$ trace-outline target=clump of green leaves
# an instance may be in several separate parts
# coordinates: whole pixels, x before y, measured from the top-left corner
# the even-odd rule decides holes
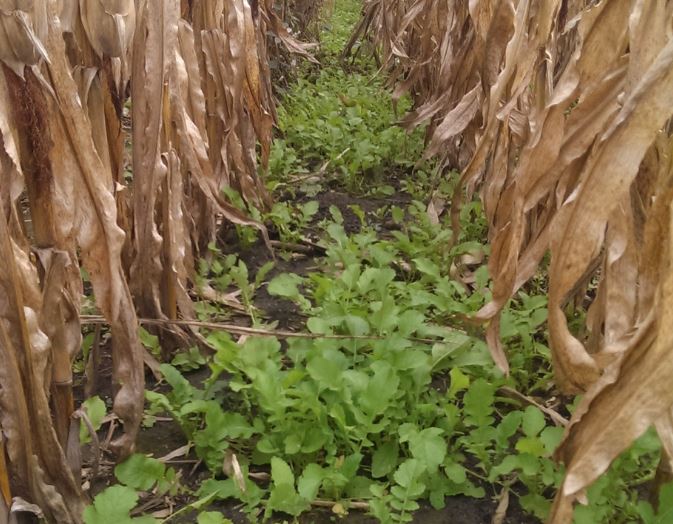
[[[332,10],[323,9],[323,22],[324,26],[320,39],[320,57],[322,62],[328,61],[330,65],[339,58],[351,36],[352,31],[359,20],[361,15],[362,3],[358,0],[341,0],[335,3]]]
[[[92,504],[85,509],[83,516],[85,524],[164,524],[182,513],[197,512],[197,524],[233,524],[218,512],[201,511],[204,506],[214,499],[214,495],[209,495],[184,506],[166,518],[161,520],[148,515],[134,516],[141,495],[149,493],[161,497],[167,496],[174,497],[179,493],[186,493],[190,491],[180,483],[180,476],[174,468],[166,466],[157,459],[141,454],[134,454],[116,466],[114,472],[119,484],[111,486],[96,495]]]
[[[659,495],[659,506],[656,511],[649,503],[642,501],[637,501],[638,515],[644,524],[668,524],[673,523],[673,483],[669,483],[661,488]]]
[[[531,408],[500,416],[498,410],[511,408],[497,394],[498,387],[509,383],[493,368],[484,341],[465,332],[441,326],[482,306],[486,297],[470,293],[450,277],[451,260],[475,248],[469,241],[442,251],[428,246],[448,245],[447,230],[429,220],[422,204],[416,203],[396,215],[400,226],[389,239],[381,239],[369,226],[353,236],[344,231],[339,210],[332,209],[333,220],[325,223],[323,244],[326,254],[321,271],[304,276],[280,274],[267,285],[270,294],[295,301],[307,318],[308,331],[326,338],[288,340],[285,350],[274,337],[248,338],[241,346],[224,333],[211,333],[208,341],[217,350],[210,365],[211,375],[202,388],[194,387],[169,365],[162,368],[172,391],[166,394],[147,392],[153,409],[170,411],[195,446],[196,452],[216,474],[227,452],[236,452],[245,474],[252,469],[269,467],[272,475],[269,487],[252,486],[243,492],[232,479],[211,481],[200,493],[239,498],[254,512],[260,504],[267,516],[276,511],[297,515],[307,510],[315,497],[331,500],[346,511],[351,500],[368,500],[371,513],[385,522],[408,522],[420,499],[427,498],[438,508],[449,495],[485,496],[482,479],[509,484],[514,477],[538,494],[558,482],[558,474],[548,458],[560,431],[546,426],[543,414]],[[518,460],[502,465],[513,452]],[[355,338],[334,339],[331,335],[347,335]],[[529,496],[531,508],[540,501]],[[444,386],[432,386],[439,379]]]
[[[308,510],[313,499],[332,500],[336,513],[348,511],[352,501],[367,502],[370,513],[383,522],[410,522],[422,499],[441,509],[449,496],[460,495],[482,498],[507,488],[528,512],[544,520],[563,471],[550,457],[564,430],[550,422],[537,407],[520,405],[500,394],[503,386],[518,388],[525,393],[544,392],[549,353],[541,326],[546,316],[546,300],[522,293],[504,313],[502,335],[514,352],[512,377],[505,378],[494,368],[484,342],[466,330],[445,328],[481,308],[490,295],[487,273],[476,274],[474,289],[468,290],[451,277],[452,262],[482,246],[465,236],[452,247],[447,227],[429,219],[423,204],[415,201],[405,209],[389,209],[398,227],[384,237],[364,224],[359,234],[346,234],[338,208],[331,209],[332,219],[322,224],[325,256],[319,271],[306,275],[280,274],[268,283],[268,293],[294,301],[307,319],[306,328],[318,338],[289,339],[285,345],[273,337],[252,337],[239,344],[225,333],[212,333],[207,340],[216,351],[210,363],[211,375],[200,388],[190,384],[173,366],[162,367],[171,391],[166,394],[147,392],[152,409],[171,412],[215,476],[199,490],[199,495],[243,500],[253,519],[279,512],[296,516]],[[636,472],[651,472],[659,449],[653,442],[645,443],[613,467],[605,488],[589,493],[590,506],[578,510],[578,520],[610,523],[617,508],[629,515],[650,514],[621,479]],[[232,479],[217,478],[224,458],[236,453],[245,479],[245,491]],[[537,360],[543,369],[532,380],[515,366],[525,366]],[[255,484],[249,472],[271,471],[269,484]]]
[[[381,80],[364,78],[361,73],[347,73],[340,69],[327,69],[320,72],[316,79],[300,79],[286,98],[284,105],[279,110],[279,123],[280,137],[274,142],[270,162],[270,170],[273,177],[282,181],[291,175],[321,171],[337,176],[342,185],[352,190],[361,190],[367,184],[384,179],[384,175],[392,171],[411,168],[422,151],[422,134],[418,132],[409,135],[401,128],[395,125],[397,118],[388,95],[386,95]],[[409,107],[407,101],[401,101],[399,111],[406,111]]]
[[[211,257],[199,260],[199,274],[197,278],[197,286],[201,287],[207,284],[211,286],[218,292],[224,293],[235,292],[238,299],[253,322],[257,321],[258,312],[254,304],[255,295],[264,282],[268,274],[274,268],[274,262],[270,261],[260,267],[252,277],[246,263],[236,254],[223,255],[219,249],[211,243],[208,247]],[[207,318],[212,314],[216,315],[224,313],[214,305],[205,301],[198,304],[196,308],[202,318]]]
[[[333,12],[325,19],[326,27],[321,39],[320,58],[322,66],[316,73],[307,68],[306,75],[295,83],[285,96],[278,110],[278,136],[272,147],[270,162],[270,172],[274,185],[287,184],[294,190],[296,181],[305,193],[315,194],[328,178],[353,191],[371,190],[374,181],[379,191],[390,193],[395,190],[385,182],[385,176],[392,172],[411,169],[423,151],[423,134],[421,128],[408,135],[398,124],[398,115],[410,109],[410,99],[404,98],[394,107],[391,97],[368,54],[361,55],[355,67],[345,68],[339,57],[359,16],[359,2],[351,0],[337,2]],[[308,175],[317,172],[319,181]]]
[[[100,397],[95,396],[85,400],[82,404],[82,410],[85,412],[91,427],[82,420],[80,424],[80,444],[86,444],[91,442],[91,437],[90,430],[97,431],[101,428],[103,420],[105,417],[107,410],[105,403]]]
[[[313,218],[319,210],[319,203],[316,201],[308,201],[308,202],[297,204],[285,202],[279,202],[275,203],[271,211],[265,215],[265,218],[273,224],[281,240],[285,242],[296,242],[302,240],[302,232],[308,228]]]
[[[148,524],[159,523],[157,519],[149,516],[131,517],[131,513],[138,503],[139,497],[139,492],[153,491],[157,494],[176,495],[180,486],[177,473],[173,468],[167,467],[158,460],[142,454],[134,454],[115,468],[115,475],[121,484],[112,486],[99,493],[95,498],[92,505],[86,508],[84,512],[84,524]]]
[[[92,505],[86,508],[83,516],[85,524],[157,524],[158,520],[149,516],[143,516],[135,518],[130,517],[130,513],[137,504],[140,497],[135,490],[125,486],[117,485],[108,488],[96,496]]]
[[[590,504],[576,506],[573,521],[577,524],[587,524],[596,522],[615,523],[640,522],[673,523],[673,498],[668,498],[672,488],[671,485],[663,488],[660,494],[661,505],[657,513],[646,501],[642,500],[639,488],[644,486],[652,480],[659,460],[661,445],[654,429],[650,429],[617,459],[613,462],[608,473],[599,478],[586,492]]]

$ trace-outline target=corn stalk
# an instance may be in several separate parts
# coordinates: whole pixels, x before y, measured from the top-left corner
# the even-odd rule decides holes
[[[213,237],[220,219],[265,229],[228,201],[222,190],[229,187],[240,192],[248,206],[265,207],[271,202],[259,175],[268,160],[274,114],[266,46],[268,26],[293,50],[306,52],[290,35],[267,3],[230,0],[151,1],[147,0],[0,0],[0,253],[5,261],[0,268],[0,351],[3,364],[0,374],[0,522],[6,522],[13,510],[35,504],[50,522],[79,523],[86,498],[80,487],[79,422],[74,416],[72,364],[81,346],[80,306],[83,293],[82,268],[88,274],[98,308],[110,324],[115,412],[124,426],[111,445],[121,458],[131,453],[143,414],[144,362],[156,371],[156,361],[141,348],[136,312],[155,319],[194,318],[190,289],[195,277],[194,260]],[[125,108],[131,93],[131,136],[126,132]],[[261,146],[261,171],[258,165],[256,146]]]
[[[495,363],[507,373],[507,355],[499,340],[499,315],[506,303],[540,269],[545,253],[551,252],[549,275],[549,328],[556,381],[565,393],[585,393],[556,455],[567,465],[566,477],[558,493],[549,522],[571,522],[573,501],[582,499],[586,488],[606,470],[613,459],[654,423],[665,447],[664,462],[673,457],[672,409],[673,349],[671,330],[673,272],[671,254],[672,142],[669,123],[673,112],[673,2],[662,0],[561,1],[491,0],[452,2],[445,0],[369,0],[350,47],[365,33],[377,42],[390,71],[397,97],[410,92],[416,105],[405,121],[410,128],[428,122],[428,156],[437,155],[446,165],[463,170],[453,204],[454,229],[459,230],[458,215],[462,199],[479,189],[488,221],[492,247],[489,268],[493,281],[493,298],[475,317],[487,324],[487,338]],[[598,287],[580,334],[570,331],[566,314],[572,303],[587,303],[586,289],[593,281]]]

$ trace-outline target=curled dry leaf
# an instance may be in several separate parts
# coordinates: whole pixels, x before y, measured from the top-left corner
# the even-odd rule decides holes
[[[22,76],[24,67],[35,65],[39,60],[48,57],[42,43],[46,36],[48,30],[47,21],[47,3],[28,0],[1,0],[0,5],[0,60],[13,70],[17,75]]]
[[[133,0],[79,0],[80,16],[82,23],[91,44],[99,57],[108,57],[125,58],[128,49],[132,41],[135,29],[136,9]]]
[[[507,371],[506,355],[499,339],[498,318],[507,301],[537,272],[546,252],[551,251],[549,274],[549,327],[556,380],[565,392],[586,392],[568,427],[558,455],[569,467],[551,517],[553,522],[571,522],[572,504],[624,449],[656,421],[665,449],[673,448],[672,435],[663,422],[672,405],[669,363],[673,344],[670,339],[670,221],[671,117],[673,113],[673,42],[670,31],[673,9],[671,0],[551,1],[441,1],[388,2],[369,0],[350,47],[366,32],[379,44],[398,95],[411,93],[415,106],[404,121],[410,127],[428,123],[428,155],[436,155],[448,166],[462,169],[461,183],[454,194],[452,216],[457,231],[461,202],[479,188],[489,226],[491,253],[488,263],[493,282],[492,299],[475,317],[488,324],[487,337],[495,363]],[[565,310],[569,304],[590,305],[583,337],[569,328]],[[592,281],[599,286],[593,300],[585,291]]]
[[[80,522],[84,498],[77,481],[77,424],[68,424],[73,411],[71,364],[80,347],[79,299],[82,293],[80,262],[87,271],[99,308],[111,325],[115,392],[114,410],[123,422],[123,434],[115,443],[121,455],[131,452],[143,407],[143,353],[138,340],[135,306],[157,319],[194,316],[188,290],[194,275],[194,258],[213,237],[217,215],[265,230],[222,197],[222,189],[233,185],[251,205],[268,205],[268,198],[257,172],[256,141],[262,144],[262,167],[268,160],[274,111],[266,46],[268,25],[294,51],[306,53],[278,19],[270,3],[192,1],[179,13],[175,3],[89,0],[4,0],[0,1],[0,207],[0,251],[7,263],[0,268],[0,350],[4,364],[0,370],[2,447],[0,468],[1,518],[8,517],[12,500],[38,504],[50,522]],[[156,97],[143,103],[143,91],[134,96],[134,159],[133,185],[128,185],[124,173],[124,137],[122,119],[131,43],[136,34],[139,45],[135,58],[137,84]],[[199,25],[196,39],[190,24],[206,9],[213,26]],[[143,31],[135,31],[137,14],[142,17]],[[217,45],[203,49],[210,38]],[[130,295],[129,274],[135,293]]]
[[[80,300],[84,289],[80,267],[86,270],[100,312],[111,326],[115,413],[123,425],[111,424],[106,443],[115,436],[114,447],[122,457],[132,451],[143,410],[144,360],[153,370],[157,363],[139,344],[137,310],[157,321],[195,318],[189,291],[195,279],[195,259],[214,237],[219,218],[259,228],[268,242],[265,228],[229,202],[222,192],[230,186],[241,192],[247,204],[265,207],[270,202],[258,171],[256,144],[261,144],[263,169],[268,159],[274,110],[267,50],[269,25],[293,51],[306,52],[278,19],[271,2],[228,1],[157,2],[126,0],[0,0],[0,253],[6,262],[0,268],[0,458],[0,500],[0,520],[9,515],[13,501],[24,499],[40,507],[48,521],[79,524],[85,499],[79,484],[79,421],[73,420],[72,363],[81,347]],[[125,108],[129,76],[133,74],[132,141],[128,138]],[[86,373],[95,376],[100,329]],[[132,147],[132,165],[126,160],[125,141]]]
[[[6,440],[5,447],[9,462],[7,469],[13,482],[11,494],[33,501],[54,521],[69,523],[79,522],[84,500],[67,465],[64,453],[58,441],[55,429],[51,424],[48,396],[48,386],[45,382],[50,346],[48,337],[39,329],[36,310],[24,300],[23,288],[37,285],[32,272],[24,270],[14,257],[20,249],[11,239],[4,209],[0,213],[0,250],[9,257],[0,269],[0,349],[3,365],[0,369],[0,384],[4,393],[0,398],[0,428]],[[5,496],[7,491],[6,486],[2,489]]]

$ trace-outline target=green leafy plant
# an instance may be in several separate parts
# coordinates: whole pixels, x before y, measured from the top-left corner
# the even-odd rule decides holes
[[[142,344],[154,357],[161,358],[161,346],[160,342],[159,337],[149,332],[144,328],[140,327],[138,331],[139,337]]]
[[[355,67],[346,69],[339,56],[358,18],[359,4],[353,0],[335,3],[334,10],[325,22],[326,30],[321,37],[320,58],[324,66],[317,72],[310,70],[289,89],[278,112],[279,137],[272,146],[270,161],[271,186],[275,188],[287,187],[293,190],[298,186],[304,193],[315,195],[329,179],[352,191],[374,191],[389,195],[395,190],[383,180],[390,172],[410,170],[423,151],[423,132],[420,128],[409,135],[397,125],[398,115],[410,109],[410,99],[402,98],[394,108],[390,95],[386,92],[383,79],[376,74],[377,67],[368,55],[360,56]]]
[[[659,495],[659,505],[656,512],[650,504],[644,501],[639,501],[638,506],[638,513],[644,524],[669,524],[673,523],[673,483],[669,483],[661,488]]]
[[[302,232],[307,229],[312,219],[319,210],[319,203],[316,201],[310,201],[297,205],[286,202],[279,202],[275,203],[272,209],[264,218],[272,222],[278,233],[281,240],[287,242],[292,242],[301,241],[302,237]]]
[[[201,368],[207,363],[205,358],[197,347],[192,347],[185,351],[181,352],[176,355],[171,362],[172,365],[183,371],[195,370]]]
[[[232,280],[240,292],[241,301],[255,324],[256,320],[256,309],[253,302],[254,296],[257,290],[262,284],[268,274],[273,268],[275,264],[273,261],[265,263],[257,272],[254,279],[251,282],[247,266],[243,261],[239,259],[237,264],[232,265],[229,272]]]
[[[83,516],[85,524],[158,524],[158,520],[149,516],[131,517],[130,512],[137,504],[139,497],[136,491],[129,487],[118,485],[108,488],[96,496],[92,505],[86,508]]]
[[[465,332],[441,327],[447,320],[480,308],[485,300],[453,282],[449,276],[450,261],[475,247],[470,241],[446,251],[429,250],[427,244],[445,235],[445,230],[427,220],[416,203],[404,212],[416,217],[391,238],[382,240],[367,226],[352,236],[343,231],[341,212],[332,208],[333,221],[324,223],[326,256],[321,270],[306,277],[281,273],[267,284],[270,294],[295,301],[307,317],[307,330],[327,338],[289,340],[285,351],[274,337],[249,338],[240,346],[225,333],[215,332],[207,338],[216,351],[203,389],[192,386],[171,366],[161,367],[172,390],[165,394],[148,391],[147,396],[154,411],[170,411],[211,471],[218,472],[226,453],[235,451],[245,472],[264,465],[271,468],[271,485],[248,493],[218,483],[217,496],[239,498],[247,503],[251,512],[261,503],[268,517],[274,510],[296,515],[308,509],[313,498],[319,496],[347,508],[352,500],[367,500],[372,513],[385,521],[406,522],[422,497],[442,508],[446,496],[462,494],[481,498],[485,493],[477,480],[492,477],[493,482],[510,483],[514,477],[539,496],[559,479],[549,457],[558,429],[547,426],[541,413],[530,408],[499,416],[495,411],[509,405],[496,396],[498,386],[508,384],[493,368],[483,342]],[[513,322],[523,330],[530,311],[512,311]],[[446,392],[430,387],[434,379],[449,374]],[[522,455],[517,463],[501,465],[508,455]],[[399,262],[408,259],[408,270],[400,271]]]
[[[85,400],[82,404],[82,408],[85,412],[94,431],[98,431],[100,428],[107,412],[107,408],[104,401],[97,396],[95,396]],[[89,427],[84,421],[81,421],[80,428],[80,443],[85,444],[91,442],[91,437]]]
[[[115,475],[122,484],[108,487],[96,496],[92,505],[86,508],[84,512],[84,520],[86,524],[112,524],[123,523],[144,524],[159,523],[157,519],[149,516],[131,517],[131,513],[138,503],[139,497],[138,491],[148,491],[153,489],[160,494],[176,494],[179,487],[176,471],[172,468],[167,468],[159,461],[141,454],[134,454],[115,468]]]
[[[307,173],[334,174],[348,190],[361,190],[375,180],[382,181],[384,173],[397,169],[409,169],[414,165],[406,159],[419,157],[422,149],[422,136],[420,132],[408,136],[404,130],[394,125],[396,117],[389,99],[381,96],[382,86],[381,81],[363,78],[361,73],[347,73],[339,69],[325,69],[320,72],[315,80],[300,79],[286,97],[284,105],[279,109],[279,128],[282,138],[273,145],[270,162],[270,172],[274,178],[283,181],[289,176]],[[408,109],[408,101],[401,101],[400,110]]]
[[[231,524],[231,521],[219,513],[211,511],[201,511],[214,497],[212,493],[185,505],[181,509],[161,520],[148,515],[134,516],[141,494],[151,491],[153,495],[174,497],[189,491],[180,482],[180,475],[171,467],[167,467],[160,461],[142,454],[134,454],[116,466],[114,472],[119,484],[111,486],[97,494],[92,504],[85,509],[83,516],[85,524],[153,524],[166,523],[182,514],[196,511],[198,524]]]
[[[159,494],[167,494],[176,495],[180,487],[177,472],[172,467],[167,467],[160,461],[142,454],[134,454],[115,467],[115,477],[124,485],[139,491],[145,491],[154,490]]]
[[[199,264],[199,275],[197,281],[197,286],[211,285],[217,291],[224,293],[237,291],[237,295],[249,316],[253,319],[253,323],[257,321],[257,311],[253,300],[258,290],[264,283],[267,276],[276,264],[272,261],[268,262],[260,267],[252,278],[245,262],[235,254],[223,255],[217,247],[209,244],[210,259],[200,259]],[[203,301],[199,309],[203,317],[207,317],[213,314],[218,315],[223,313],[216,307]]]
[[[563,470],[550,458],[563,433],[537,406],[519,404],[502,394],[502,387],[517,388],[525,394],[548,391],[549,353],[542,328],[546,313],[546,299],[522,292],[503,314],[502,335],[514,355],[512,377],[503,377],[494,367],[484,342],[460,320],[481,308],[490,295],[487,273],[477,274],[472,289],[454,280],[451,267],[464,256],[488,249],[464,235],[459,243],[442,250],[433,246],[449,244],[446,224],[432,222],[420,201],[389,212],[400,227],[384,237],[364,222],[358,234],[347,234],[340,210],[330,208],[332,219],[322,222],[324,256],[317,270],[304,276],[282,272],[268,283],[268,293],[295,302],[306,319],[306,329],[317,338],[291,338],[284,345],[274,337],[250,337],[240,344],[223,332],[211,332],[207,341],[216,350],[209,364],[211,374],[201,387],[192,385],[172,366],[161,367],[171,391],[146,393],[153,413],[166,410],[173,416],[215,476],[199,490],[199,495],[242,500],[253,519],[279,512],[297,516],[308,510],[315,499],[332,501],[336,512],[347,511],[352,503],[363,504],[382,522],[408,522],[424,498],[440,509],[447,498],[458,494],[483,499],[490,484],[516,495],[524,509],[544,520]],[[590,494],[590,503],[583,511],[597,523],[613,517],[615,506],[631,516],[647,510],[620,479],[636,472],[651,472],[659,449],[651,442],[645,448],[635,449],[605,477],[611,489]],[[233,479],[217,479],[223,460],[232,453],[238,457],[246,487],[243,491]],[[261,471],[271,470],[270,483],[258,485],[251,479]]]

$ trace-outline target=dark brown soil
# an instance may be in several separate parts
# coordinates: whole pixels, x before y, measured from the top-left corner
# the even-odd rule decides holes
[[[344,220],[344,228],[346,232],[350,234],[359,232],[361,227],[360,220],[352,208],[352,206],[358,206],[364,211],[368,224],[373,225],[380,225],[380,217],[376,218],[375,213],[381,209],[395,205],[400,206],[404,206],[412,200],[408,194],[400,192],[388,198],[376,197],[367,198],[363,197],[356,197],[340,191],[329,191],[318,194],[315,199],[319,202],[320,208],[313,221],[318,223],[324,219],[331,219],[330,210],[331,205],[337,207],[342,213]]]

